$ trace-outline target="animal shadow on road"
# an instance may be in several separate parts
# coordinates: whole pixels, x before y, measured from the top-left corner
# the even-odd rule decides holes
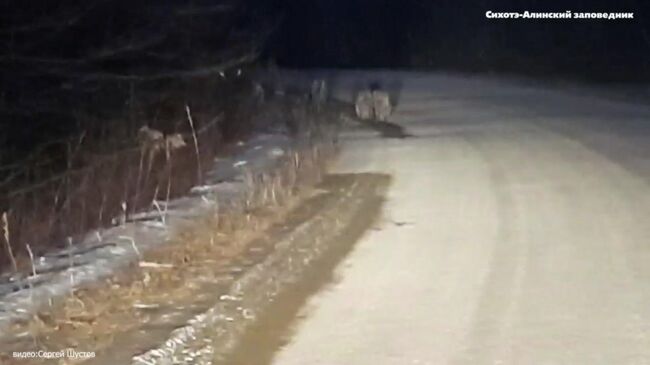
[[[372,120],[370,121],[357,120],[360,124],[364,126],[372,129],[380,133],[382,138],[394,138],[399,139],[410,138],[414,136],[407,132],[404,127],[398,124],[389,122]]]

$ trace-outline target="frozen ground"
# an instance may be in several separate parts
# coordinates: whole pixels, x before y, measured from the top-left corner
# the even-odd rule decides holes
[[[298,147],[302,141],[292,142],[287,136],[264,134],[255,137],[235,149],[233,156],[216,160],[212,169],[207,172],[206,185],[194,187],[188,196],[172,200],[165,209],[166,219],[161,219],[162,211],[154,209],[131,216],[125,223],[99,231],[93,231],[80,238],[77,244],[65,249],[50,253],[34,260],[34,269],[39,275],[26,277],[15,274],[0,276],[0,353],[9,352],[5,341],[14,335],[7,330],[15,320],[27,319],[47,306],[52,299],[64,296],[76,288],[102,281],[138,261],[142,252],[164,247],[184,224],[214,211],[216,204],[226,211],[234,211],[252,187],[246,184],[243,177],[245,167],[254,174],[261,174],[277,168],[290,149]]]
[[[354,90],[371,81],[381,81],[400,102],[392,121],[402,124],[415,139],[381,139],[374,132],[350,131],[342,135],[343,151],[336,172],[386,172],[394,177],[382,220],[359,243],[337,270],[338,282],[309,301],[289,343],[275,355],[274,365],[338,364],[650,364],[650,107],[603,96],[602,91],[551,88],[487,79],[442,75],[350,72],[322,74],[330,80],[338,96],[349,100]],[[291,74],[292,81],[300,81],[303,75]]]

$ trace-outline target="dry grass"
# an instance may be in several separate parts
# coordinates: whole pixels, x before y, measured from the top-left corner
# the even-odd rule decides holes
[[[172,302],[175,306],[191,305],[201,292],[200,278],[218,278],[222,269],[242,254],[250,243],[261,237],[270,226],[281,222],[289,211],[298,203],[305,188],[319,181],[327,162],[335,152],[331,145],[290,153],[281,167],[272,173],[258,176],[249,175],[249,183],[254,187],[243,203],[241,212],[222,214],[215,211],[185,226],[169,245],[154,252],[144,252],[138,267],[133,267],[97,287],[80,289],[52,306],[49,310],[41,312],[30,321],[15,324],[12,332],[21,333],[30,340],[32,349],[59,350],[63,348],[76,348],[82,351],[100,351],[111,346],[117,337],[135,329],[151,320],[151,309],[160,308]]]
[[[164,250],[147,254],[143,258],[143,267],[134,267],[117,278],[113,278],[96,288],[78,290],[47,311],[42,311],[29,322],[16,324],[15,332],[27,331],[36,349],[58,350],[64,348],[74,348],[98,351],[111,345],[115,337],[135,329],[149,321],[148,308],[164,307],[173,302],[177,306],[190,305],[199,288],[189,279],[196,275],[214,275],[233,257],[242,252],[247,243],[259,235],[262,229],[272,222],[272,216],[257,214],[247,218],[250,224],[244,227],[242,217],[222,217],[220,224],[214,221],[202,221],[200,227],[193,227],[177,237],[172,245]],[[277,208],[273,217],[280,217],[281,213]]]
[[[210,167],[215,156],[227,153],[231,146],[254,130],[253,117],[272,105],[258,106],[251,95],[252,86],[241,80],[244,85],[237,85],[227,88],[207,82],[193,86],[195,97],[189,99],[186,94],[170,92],[141,101],[134,115],[120,120],[98,120],[84,125],[90,129],[79,130],[79,136],[62,141],[56,141],[35,151],[31,162],[23,164],[11,182],[0,181],[0,212],[6,219],[0,240],[6,255],[0,255],[0,272],[9,270],[30,273],[28,244],[36,257],[54,248],[61,248],[90,230],[118,224],[135,212],[151,209],[157,203],[181,196],[198,183],[204,174],[203,168]],[[183,135],[186,144],[177,148],[151,148],[138,142],[138,131],[144,124],[163,131],[168,136]],[[192,100],[192,110],[186,100]]]

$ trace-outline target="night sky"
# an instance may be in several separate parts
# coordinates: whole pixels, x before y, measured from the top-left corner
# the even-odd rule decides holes
[[[276,3],[285,15],[285,21],[269,52],[281,64],[293,67],[350,67],[425,68],[473,71],[517,72],[552,77],[571,77],[595,80],[633,81],[648,80],[650,64],[650,1],[636,0],[611,1],[595,0],[571,0],[559,2],[532,0],[433,1],[419,0],[295,0]],[[634,12],[634,20],[603,20],[567,19],[541,20],[487,19],[485,13],[489,10],[495,11],[584,12]]]

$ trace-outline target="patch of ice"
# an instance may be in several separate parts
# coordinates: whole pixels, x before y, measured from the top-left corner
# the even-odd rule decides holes
[[[276,147],[267,152],[270,157],[280,157],[285,155],[285,151],[282,148]]]

